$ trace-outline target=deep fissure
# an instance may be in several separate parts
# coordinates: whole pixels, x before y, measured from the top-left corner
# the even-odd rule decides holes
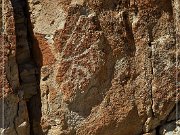
[[[30,127],[30,134],[33,135],[40,135],[42,134],[42,130],[40,125],[41,115],[41,103],[39,82],[40,76],[40,67],[37,65],[33,55],[32,47],[34,44],[33,32],[31,24],[29,10],[28,5],[28,1],[26,0],[11,0],[11,1],[13,8],[15,24],[16,44],[16,61],[18,65],[20,86],[17,91],[20,93],[23,99],[26,100],[28,111]]]

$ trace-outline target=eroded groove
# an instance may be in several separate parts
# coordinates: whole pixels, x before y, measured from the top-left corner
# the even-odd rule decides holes
[[[11,0],[13,8],[15,24],[16,42],[16,60],[18,65],[20,85],[17,92],[22,94],[18,95],[22,98],[27,101],[28,112],[30,124],[30,134],[33,135],[40,135],[42,134],[41,125],[40,127],[41,113],[41,102],[40,95],[39,80],[40,76],[39,73],[40,67],[37,66],[34,59],[32,51],[33,39],[31,35],[32,35],[32,30],[29,30],[31,24],[29,20],[30,20],[29,16],[28,5],[26,0]]]

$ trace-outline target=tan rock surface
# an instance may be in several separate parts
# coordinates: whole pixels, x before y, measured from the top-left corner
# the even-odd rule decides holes
[[[28,5],[19,0],[12,0],[12,4],[5,4],[12,7],[6,9],[10,10],[10,16],[7,12],[5,23],[7,27],[6,31],[14,34],[6,33],[10,41],[6,43],[8,46],[7,52],[10,53],[0,64],[7,69],[0,77],[7,76],[4,80],[10,84],[10,89],[4,90],[8,93],[5,106],[10,107],[5,111],[12,110],[12,113],[6,113],[7,123],[10,123],[4,127],[7,135],[42,135],[139,135],[162,135],[179,134],[179,127],[180,112],[175,108],[180,108],[176,103],[180,101],[179,90],[179,64],[180,24],[180,4],[179,0],[112,0],[62,0],[58,1],[54,0],[28,0]]]

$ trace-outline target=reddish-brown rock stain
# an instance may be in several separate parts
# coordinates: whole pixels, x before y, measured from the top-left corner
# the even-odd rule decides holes
[[[45,38],[45,35],[41,34],[35,34],[36,40],[37,38],[38,43],[35,45],[34,46],[35,49],[33,50],[35,51],[39,48],[42,55],[41,58],[42,56],[42,64],[43,66],[48,65],[49,65],[53,64],[56,60],[53,54],[47,41]],[[39,52],[35,53],[38,55],[37,53]],[[40,59],[39,57],[38,59]]]

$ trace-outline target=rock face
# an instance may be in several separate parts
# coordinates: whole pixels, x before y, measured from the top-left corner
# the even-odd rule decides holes
[[[1,24],[0,22],[1,26],[0,43],[1,41],[0,50],[0,103],[0,122],[1,120],[0,127],[0,131],[2,135],[29,135],[30,131],[29,129],[30,129],[28,113],[26,102],[21,96],[22,91],[21,93],[20,87],[21,85],[19,73],[19,66],[17,61],[18,57],[18,50],[17,48],[18,42],[16,42],[17,37],[15,28],[14,13],[12,5],[10,1],[9,0],[3,1],[1,0],[1,20],[0,18]]]
[[[1,14],[1,27],[3,31],[0,38],[2,42],[0,50],[0,69],[0,88],[2,88],[1,101],[1,117],[0,131],[6,135],[180,135],[180,104],[178,104],[180,97],[179,92],[180,72],[179,57],[180,31],[180,0],[115,0],[111,1],[107,0],[48,0],[7,0],[1,2],[2,11]]]

